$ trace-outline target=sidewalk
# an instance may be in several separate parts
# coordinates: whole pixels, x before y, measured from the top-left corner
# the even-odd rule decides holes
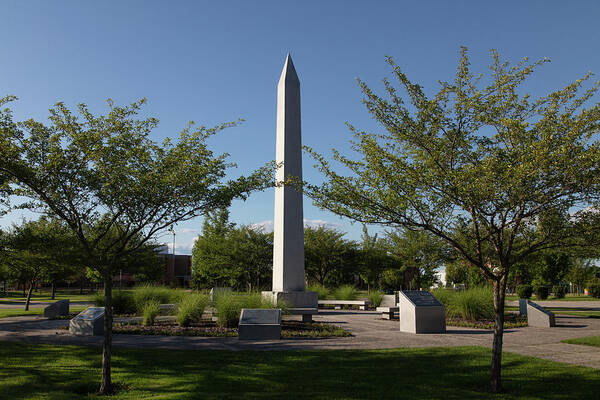
[[[492,348],[492,331],[468,328],[448,327],[447,334],[414,334],[399,332],[398,321],[382,320],[379,313],[371,311],[343,311],[324,310],[314,317],[316,321],[336,324],[351,332],[355,336],[347,338],[315,339],[285,339],[274,341],[240,341],[236,338],[213,338],[174,336],[113,335],[113,346],[120,347],[199,350],[204,349],[227,350],[302,350],[357,349],[377,349],[409,347],[483,346]],[[600,319],[585,318],[557,315],[557,328],[538,328],[532,327],[509,329],[504,333],[504,350],[510,352],[556,361],[600,369],[600,348],[560,343],[563,339],[592,336],[600,336]],[[33,343],[43,343],[102,346],[102,337],[91,337],[71,336],[68,331],[60,328],[69,324],[64,320],[49,320],[37,316],[0,318],[0,340],[21,341]]]

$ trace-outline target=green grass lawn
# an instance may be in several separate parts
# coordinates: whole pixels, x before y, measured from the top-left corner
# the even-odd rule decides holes
[[[89,293],[79,294],[79,290],[68,291],[60,290],[56,292],[55,300],[69,299],[71,301],[93,301],[94,297],[94,293]],[[27,298],[23,296],[22,292],[8,292],[6,297],[0,293],[0,303],[6,303],[18,301],[19,302],[25,302]],[[34,292],[31,298],[32,301],[52,301],[51,296],[51,292],[43,290],[38,293]]]
[[[503,365],[505,394],[493,396],[487,391],[490,349],[477,347],[402,349],[357,351],[182,351],[113,349],[113,381],[123,388],[113,399],[220,399],[224,398],[259,399],[267,398],[362,399],[401,398],[412,399],[542,399],[595,398],[600,391],[600,381],[597,370],[505,353]],[[68,399],[93,398],[99,384],[101,357],[99,348],[1,342],[0,350],[0,397],[14,399]]]
[[[29,311],[25,311],[22,309],[0,309],[0,318],[13,317],[19,316],[38,315],[43,315],[44,311],[44,308],[37,308],[31,309],[31,307]],[[79,312],[83,311],[86,307],[80,306],[75,307],[70,307],[70,312]]]
[[[600,336],[591,336],[593,337],[588,337],[572,339],[568,339],[561,341],[565,343],[584,345],[592,346],[596,347],[600,347]]]
[[[600,301],[600,299],[589,296],[582,296],[584,295],[579,296],[570,294],[567,294],[567,296],[563,298],[557,298],[553,296],[549,296],[546,300],[538,300],[534,294],[531,299],[533,301]],[[519,297],[516,295],[506,295],[506,301],[518,301]]]

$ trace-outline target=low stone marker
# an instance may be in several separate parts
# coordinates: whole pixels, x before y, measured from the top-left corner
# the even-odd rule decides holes
[[[232,293],[232,288],[230,287],[212,287],[209,293],[209,299],[211,302],[215,300],[219,295]]]
[[[278,340],[281,336],[281,309],[242,309],[241,312],[238,328],[238,336],[240,340]]]
[[[519,301],[519,315],[524,316],[528,315],[527,314],[527,304],[528,300],[526,299],[520,298]]]
[[[429,291],[399,291],[399,298],[400,326],[400,331],[414,333],[446,333],[445,307]]]
[[[541,306],[533,302],[528,300],[527,303],[527,314],[528,326],[537,327],[555,327],[555,315]]]
[[[104,316],[105,314],[104,307],[89,307],[72,319],[70,321],[69,328],[69,332],[74,335],[93,335],[95,336],[104,334]]]
[[[69,308],[70,304],[69,299],[64,299],[66,300],[61,300],[51,304],[44,308],[44,317],[51,318],[55,318],[61,316],[68,316],[69,312]]]

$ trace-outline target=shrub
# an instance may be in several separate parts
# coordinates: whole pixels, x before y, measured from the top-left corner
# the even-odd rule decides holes
[[[148,301],[143,307],[143,319],[142,323],[144,326],[153,325],[157,316],[159,315],[160,311],[160,303],[153,301]]]
[[[181,298],[181,300],[176,317],[177,323],[181,326],[188,326],[192,323],[201,321],[205,309],[208,304],[208,298],[206,295],[193,293],[191,294],[187,294]]]
[[[329,290],[323,286],[317,284],[315,285],[311,285],[307,287],[307,291],[317,292],[318,294],[318,298],[321,299],[325,299],[329,294]]]
[[[477,287],[463,291],[457,292],[452,296],[450,298],[449,303],[446,308],[449,316],[454,317],[460,317],[467,320],[486,320],[493,319],[495,314],[492,289],[488,287]]]
[[[533,293],[533,288],[531,285],[527,284],[521,284],[523,285],[518,285],[516,289],[518,295],[520,299],[530,299]]]
[[[549,294],[549,290],[547,286],[543,285],[540,285],[535,287],[535,293],[538,300],[545,300],[548,298]]]
[[[114,314],[135,314],[136,308],[132,293],[128,291],[115,290],[112,292],[112,296],[113,310]],[[100,307],[104,307],[104,293],[97,292],[94,298],[94,302],[95,306]]]
[[[156,302],[159,304],[166,304],[178,302],[179,298],[177,291],[162,286],[145,285],[134,288],[133,296],[136,308],[138,312],[142,312],[146,304],[152,302]]]
[[[566,295],[567,290],[566,286],[560,285],[554,285],[552,289],[552,293],[554,297],[559,298],[564,298]]]
[[[357,290],[352,286],[350,285],[345,285],[340,287],[335,291],[334,295],[336,300],[355,300],[358,294]]]
[[[456,291],[452,289],[440,288],[436,288],[431,291],[431,292],[447,309],[450,305],[454,296],[455,296],[457,292]]]
[[[276,308],[274,304],[270,301],[262,297],[261,293],[241,294],[235,294],[234,293],[219,295],[215,301],[215,310],[218,324],[221,326],[230,327],[237,327],[242,308]],[[286,312],[287,306],[279,304],[277,308],[282,308],[282,313]]]
[[[600,298],[600,283],[593,283],[589,285],[588,290],[589,295],[596,298]]]
[[[380,291],[376,291],[374,290],[373,292],[372,290],[368,296],[368,300],[372,303],[374,307],[379,307],[383,299],[384,293]]]

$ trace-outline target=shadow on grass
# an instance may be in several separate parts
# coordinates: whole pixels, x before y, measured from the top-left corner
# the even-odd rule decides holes
[[[478,347],[406,349],[353,351],[292,351],[266,352],[244,351],[172,351],[115,349],[113,360],[113,381],[125,387],[112,398],[142,398],[158,396],[163,399],[226,398],[312,398],[320,399],[409,398],[413,399],[428,398],[461,399],[484,398],[512,398],[523,397],[544,399],[575,398],[594,398],[600,390],[599,371],[505,353],[503,371],[506,392],[498,397],[487,392],[490,350]],[[101,355],[98,349],[72,346],[28,345],[3,342],[0,346],[0,393],[17,393],[25,398],[33,397],[75,399],[87,394],[92,398],[99,385]]]

